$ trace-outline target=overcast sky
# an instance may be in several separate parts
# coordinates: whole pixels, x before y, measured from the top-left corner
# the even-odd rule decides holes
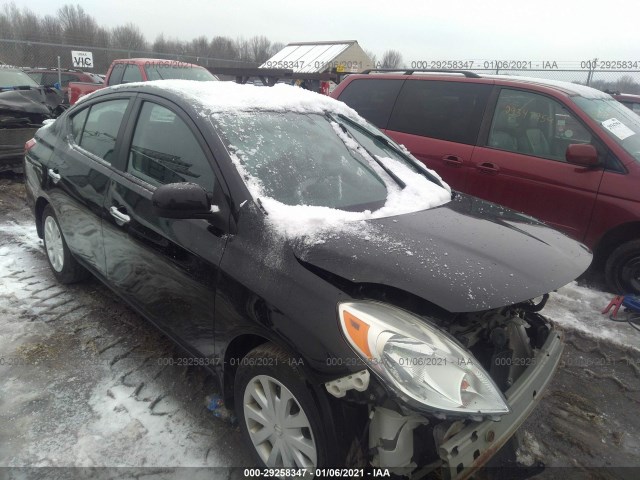
[[[640,42],[635,20],[640,12],[638,0],[620,0],[611,3],[588,0],[549,0],[521,2],[514,0],[457,1],[453,0],[436,2],[395,0],[341,1],[306,0],[302,1],[252,0],[219,1],[211,0],[84,0],[79,2],[100,24],[111,27],[130,22],[137,23],[151,42],[159,34],[188,41],[203,34],[209,38],[219,34],[230,37],[264,35],[273,41],[287,42],[325,40],[357,40],[364,49],[372,51],[380,57],[386,49],[396,49],[400,51],[407,66],[413,61],[476,59],[581,61],[595,57],[610,60],[640,60]],[[39,14],[54,14],[59,7],[73,1],[55,0],[29,0],[28,7]]]

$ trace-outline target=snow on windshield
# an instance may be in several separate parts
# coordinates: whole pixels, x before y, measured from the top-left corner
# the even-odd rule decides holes
[[[362,232],[366,225],[365,220],[403,214],[435,207],[447,203],[451,198],[450,188],[443,182],[444,187],[431,181],[417,169],[412,169],[396,159],[385,157],[378,157],[389,171],[396,175],[407,186],[401,189],[396,181],[351,137],[334,126],[335,133],[352,153],[366,160],[367,166],[383,181],[387,195],[376,208],[353,211],[310,204],[291,202],[287,203],[275,198],[272,188],[265,188],[265,178],[261,178],[247,165],[248,157],[269,155],[278,139],[269,137],[263,125],[257,129],[245,128],[248,135],[255,137],[251,148],[243,148],[230,142],[226,145],[233,161],[252,195],[268,214],[267,219],[275,232],[284,237],[295,237],[342,231]],[[236,84],[231,82],[193,82],[181,80],[164,80],[125,85],[146,88],[160,88],[185,98],[203,117],[212,118],[217,125],[224,130],[225,117],[229,125],[235,119],[274,113],[324,116],[328,111],[334,116],[341,115],[369,129],[373,128],[352,109],[343,103],[326,96],[280,83],[270,88]],[[233,129],[244,128],[234,123]],[[435,177],[439,178],[435,172],[428,171]]]

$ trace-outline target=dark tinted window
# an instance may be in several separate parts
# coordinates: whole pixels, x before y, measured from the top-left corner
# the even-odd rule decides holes
[[[390,130],[466,144],[475,144],[484,111],[492,86],[485,84],[420,80],[407,80],[400,93],[387,128]]]
[[[191,130],[183,120],[172,111],[162,106],[145,101],[141,110],[137,123],[129,155],[128,172],[154,186],[171,183],[188,182],[199,183],[207,192],[213,192],[215,182],[212,169],[204,153]]]
[[[128,64],[125,69],[122,80],[122,83],[126,83],[137,82],[142,81],[142,76],[140,70],[138,66],[133,64]]]
[[[116,140],[122,119],[126,110],[128,103],[128,99],[121,99],[119,100],[113,100],[95,104],[90,109],[89,114],[79,143],[82,148],[107,161],[110,162],[115,148]]]
[[[122,78],[127,64],[121,63],[114,64],[108,79],[108,85],[116,85],[122,83]]]
[[[386,129],[388,121],[399,91],[404,80],[366,79],[359,79],[351,82],[340,95],[339,100],[344,102],[357,111],[360,115],[379,128]]]
[[[89,112],[89,108],[86,108],[73,116],[71,120],[72,134],[73,138],[76,143],[80,143],[80,137],[82,133],[86,120],[88,112]]]

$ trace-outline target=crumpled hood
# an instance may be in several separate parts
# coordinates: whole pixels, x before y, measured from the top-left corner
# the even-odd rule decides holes
[[[54,90],[45,87],[37,88],[36,87],[29,89],[24,89],[0,91],[0,115],[3,116],[7,115],[18,118],[23,117],[27,118],[31,123],[42,123],[43,119],[53,118],[53,110],[62,102],[62,97],[56,94]],[[5,120],[10,123],[10,118]]]
[[[371,283],[392,286],[417,295],[451,312],[468,312],[486,310],[516,303],[536,297],[565,285],[585,271],[593,257],[585,246],[529,217],[491,203],[459,193],[450,203],[433,209],[398,216],[367,221],[360,234],[336,233],[320,240],[300,242],[293,246],[296,257],[302,261],[356,283]]]

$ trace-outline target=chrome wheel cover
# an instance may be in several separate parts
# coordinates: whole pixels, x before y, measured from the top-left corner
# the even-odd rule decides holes
[[[248,432],[253,445],[261,459],[269,467],[314,468],[317,464],[317,450],[309,420],[295,397],[283,384],[274,378],[267,375],[257,375],[250,380],[245,389],[243,403],[244,416]]]
[[[49,260],[53,268],[57,272],[61,272],[64,267],[64,249],[63,247],[62,236],[57,223],[52,216],[47,216],[44,226],[44,236],[47,254]]]

